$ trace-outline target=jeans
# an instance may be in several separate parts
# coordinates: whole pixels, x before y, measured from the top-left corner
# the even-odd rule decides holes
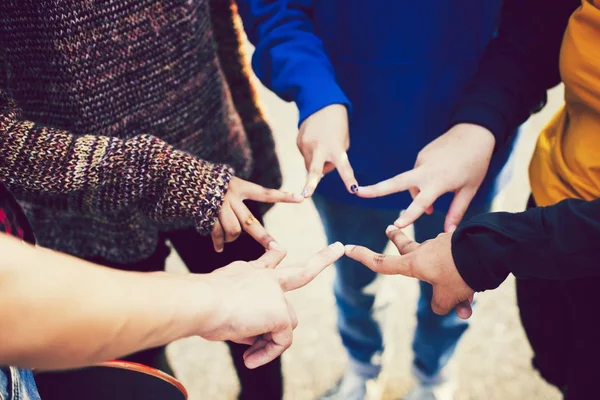
[[[336,263],[336,277],[334,285],[334,292],[338,307],[338,328],[344,345],[349,355],[350,368],[360,375],[370,379],[376,377],[381,369],[381,355],[384,346],[381,329],[373,314],[375,295],[367,288],[376,280],[377,274],[356,261],[344,257]],[[420,282],[420,296],[417,308],[417,326],[413,343],[414,356],[413,367],[415,374],[423,383],[434,382],[440,378],[440,373],[452,355],[460,338],[468,326],[469,322],[459,319],[454,312],[442,317],[434,314],[430,305],[433,293],[431,284]],[[329,242],[340,241],[345,244],[357,244],[365,246],[376,252],[383,253],[388,241],[385,232],[386,227],[394,222],[400,211],[385,209],[369,209],[333,202],[320,196],[314,196],[313,200],[320,215]],[[424,215],[414,223],[416,241],[421,242],[435,237],[443,231],[445,213],[436,211],[432,216]],[[470,209],[465,218],[479,213],[486,212],[489,208]]]
[[[170,241],[191,273],[208,273],[236,261],[250,261],[258,258],[264,254],[265,249],[247,234],[243,233],[236,241],[226,244],[223,253],[215,253],[210,236],[201,236],[194,228],[162,233],[155,253],[149,259],[133,264],[120,264],[100,259],[90,259],[95,263],[124,270],[148,272],[164,270],[166,260],[170,251],[166,240]],[[243,355],[248,346],[231,342],[227,342],[241,386],[240,400],[252,400],[256,399],[273,400],[280,400],[283,396],[283,380],[281,370],[281,361],[279,357],[267,365],[253,370],[246,368],[244,364]],[[161,347],[137,353],[123,359],[151,366],[172,374],[166,360],[165,348]],[[247,202],[250,210],[256,218],[262,222],[260,210],[251,202]]]
[[[40,400],[39,394],[31,371],[9,367],[0,368],[0,400]]]

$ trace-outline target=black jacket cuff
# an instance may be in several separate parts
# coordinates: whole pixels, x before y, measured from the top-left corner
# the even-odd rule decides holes
[[[507,133],[508,129],[507,124],[501,113],[500,113],[493,108],[485,104],[477,103],[469,103],[461,106],[457,109],[452,118],[450,127],[462,123],[468,123],[481,126],[489,130],[495,137],[495,151],[502,147],[507,143],[509,136]]]
[[[488,264],[481,254],[490,249],[484,244],[486,234],[483,229],[475,224],[466,224],[454,232],[451,242],[452,248],[452,254],[457,270],[467,285],[477,292],[481,292],[487,290],[495,289],[505,280],[509,273],[508,269],[503,268],[502,264],[496,266]]]

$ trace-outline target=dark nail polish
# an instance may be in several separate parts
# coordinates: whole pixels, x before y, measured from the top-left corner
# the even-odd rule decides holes
[[[352,193],[357,193],[359,189],[357,185],[356,184],[352,184],[350,188]]]

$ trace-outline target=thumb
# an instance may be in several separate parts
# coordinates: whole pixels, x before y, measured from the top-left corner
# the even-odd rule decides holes
[[[386,233],[388,237],[396,247],[401,255],[407,254],[417,249],[420,245],[416,242],[410,239],[404,234],[402,230],[393,225],[391,225],[386,229]]]
[[[472,307],[469,301],[464,301],[462,302],[457,304],[455,308],[456,313],[460,319],[461,319],[465,320],[470,318],[472,314]]]
[[[453,232],[457,227],[461,221],[465,214],[476,192],[476,189],[468,188],[463,188],[456,193],[450,206],[446,217],[445,224],[445,228],[444,228],[446,232]]]

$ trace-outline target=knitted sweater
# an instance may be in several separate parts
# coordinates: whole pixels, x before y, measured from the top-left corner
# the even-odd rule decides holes
[[[25,208],[34,227],[39,244],[82,257],[99,257],[118,262],[135,262],[150,256],[155,249],[159,231],[194,225],[203,233],[210,233],[232,174],[272,187],[280,185],[280,175],[270,131],[256,105],[239,48],[241,43],[235,11],[230,0],[194,0],[184,1],[150,0],[6,0],[0,7],[0,176]],[[222,68],[221,59],[228,61],[227,69]]]

